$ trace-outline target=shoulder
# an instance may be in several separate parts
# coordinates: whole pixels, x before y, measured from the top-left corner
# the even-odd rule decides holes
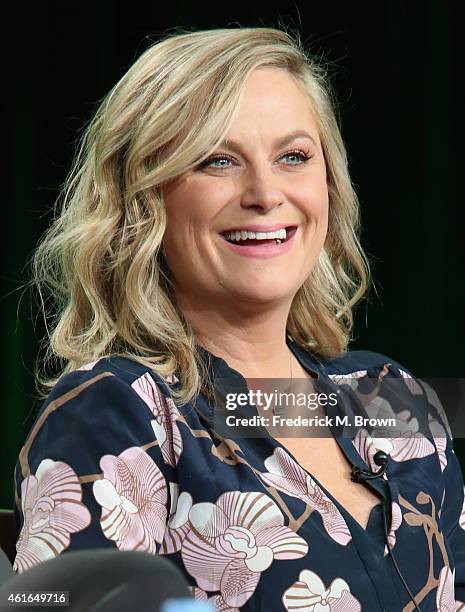
[[[107,431],[116,429],[123,420],[128,424],[146,427],[153,418],[154,409],[157,404],[166,404],[166,398],[170,396],[169,384],[166,379],[138,362],[122,357],[103,357],[97,361],[87,364],[80,368],[64,374],[57,382],[39,407],[32,425],[30,435],[37,436],[45,430],[48,437],[61,434],[63,428],[71,432],[73,428],[87,434],[91,429],[94,433],[103,428]]]
[[[422,421],[425,428],[429,431],[429,422],[439,416],[450,433],[446,417],[435,391],[429,384],[415,376],[409,368],[395,359],[382,353],[364,350],[347,351],[341,356],[327,360],[322,364],[324,373],[332,382],[338,385],[347,385],[357,392],[358,397],[363,400],[365,410],[369,407],[377,410],[400,411],[406,418],[414,416]]]
[[[395,359],[382,353],[366,350],[353,350],[331,359],[325,360],[322,365],[327,375],[349,375],[354,373],[366,371],[369,375],[377,371],[388,369],[392,375],[406,378],[410,377],[414,379],[414,375],[407,366],[403,365]]]
[[[448,415],[435,388],[428,382],[416,376],[410,368],[389,356],[378,352],[363,350],[354,350],[322,363],[325,375],[338,385],[349,385],[353,390],[357,389],[359,397],[365,392],[370,399],[370,406],[389,408],[388,404],[406,418],[415,418],[413,422],[418,428],[420,421],[424,422],[422,431],[433,433],[436,438],[453,439]],[[375,399],[372,394],[376,388]]]
[[[168,380],[164,378],[155,371],[136,361],[128,358],[117,356],[105,356],[95,361],[85,364],[78,369],[67,373],[62,376],[52,390],[52,392],[59,392],[82,383],[107,377],[112,377],[113,382],[118,386],[127,386],[131,387],[137,380],[146,375],[150,375],[157,384],[164,385],[168,385]]]
[[[169,385],[172,381],[163,377],[155,371],[136,361],[123,357],[103,357],[98,360],[84,365],[80,368],[67,373],[62,376],[51,390],[42,407],[59,398],[63,401],[69,401],[74,397],[81,395],[114,393],[126,395],[133,395],[145,383],[170,396]]]
[[[67,373],[60,378],[41,405],[19,454],[16,469],[18,481],[36,472],[43,459],[69,464],[78,475],[99,473],[101,459],[105,456],[120,456],[123,451],[133,448],[151,449],[154,444],[154,423],[157,417],[171,416],[172,402],[161,390],[163,379],[141,364],[125,358],[103,358],[96,362]],[[151,450],[152,460],[159,451]]]
[[[372,388],[376,386],[378,397],[388,394],[392,398],[396,397],[396,402],[412,408],[426,414],[430,408],[426,402],[430,401],[434,406],[434,413],[440,407],[436,393],[426,382],[418,378],[408,367],[391,357],[379,352],[365,350],[347,351],[344,355],[325,361],[325,374],[336,383],[347,383],[353,388],[359,387],[368,393]]]

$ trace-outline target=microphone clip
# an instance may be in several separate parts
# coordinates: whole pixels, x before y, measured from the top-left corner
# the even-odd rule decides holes
[[[377,471],[367,470],[354,465],[352,468],[352,473],[351,480],[358,483],[379,478],[383,476],[386,470],[389,458],[389,455],[382,451],[377,451],[373,458],[376,464],[382,467]]]

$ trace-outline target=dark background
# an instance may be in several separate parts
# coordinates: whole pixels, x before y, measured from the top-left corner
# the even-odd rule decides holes
[[[397,0],[373,3],[246,2],[246,7],[215,2],[121,3],[101,1],[97,2],[47,2],[11,5],[11,18],[3,21],[3,41],[6,45],[2,65],[8,109],[3,113],[3,148],[6,155],[3,199],[2,266],[0,301],[3,345],[1,374],[2,396],[0,460],[1,464],[0,507],[13,507],[13,467],[39,404],[34,398],[33,365],[45,327],[28,291],[23,294],[19,287],[28,279],[25,263],[50,221],[50,210],[69,169],[79,129],[91,116],[100,100],[152,41],[174,26],[202,29],[244,26],[290,27],[297,30],[313,52],[323,54],[332,67],[332,79],[340,104],[339,112],[353,180],[361,202],[363,228],[362,243],[371,260],[376,289],[356,313],[355,340],[349,348],[375,350],[393,358],[421,377],[465,377],[464,347],[464,265],[463,138],[463,104],[458,92],[463,78],[463,14],[458,2]],[[464,440],[456,440],[456,451],[465,466]]]

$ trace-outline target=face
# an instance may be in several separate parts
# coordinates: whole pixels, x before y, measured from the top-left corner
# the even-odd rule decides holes
[[[177,299],[180,305],[193,305],[197,308],[216,309],[232,305],[251,308],[267,304],[291,305],[294,296],[311,272],[324,245],[328,220],[328,197],[325,162],[316,124],[307,98],[286,71],[274,68],[261,68],[254,71],[248,80],[238,116],[227,136],[228,144],[220,147],[200,165],[174,181],[163,193],[168,219],[164,240],[166,262],[174,279]],[[223,234],[225,230],[253,228],[260,225],[262,232],[274,227],[287,228],[286,242],[252,240],[249,247],[229,243]],[[291,137],[285,143],[284,138],[297,131],[307,133]]]

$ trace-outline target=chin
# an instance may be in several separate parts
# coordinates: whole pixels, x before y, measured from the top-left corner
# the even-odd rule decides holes
[[[267,303],[279,300],[292,300],[295,294],[295,291],[285,287],[283,282],[280,286],[270,287],[245,287],[242,289],[236,288],[233,292],[236,300],[241,300],[258,303]]]

